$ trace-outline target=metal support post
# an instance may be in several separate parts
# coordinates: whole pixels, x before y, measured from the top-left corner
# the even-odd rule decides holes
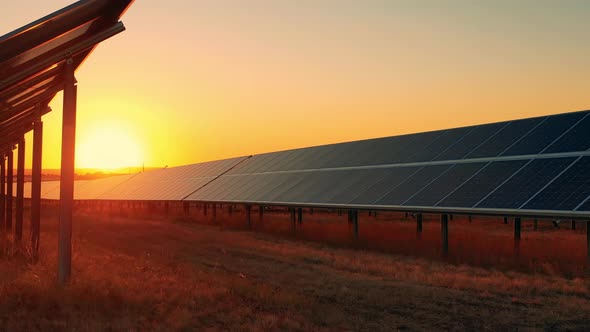
[[[65,69],[65,77],[63,96],[62,144],[61,159],[60,200],[60,206],[58,258],[58,280],[59,284],[63,285],[69,282],[71,275],[71,243],[74,190],[75,160],[75,139],[76,127],[77,87],[74,74],[75,66],[73,59],[71,58],[66,60]]]
[[[0,155],[0,228],[3,232],[6,218],[6,181],[5,183],[6,177],[6,157],[3,151]]]
[[[22,236],[24,213],[24,179],[25,157],[25,141],[24,136],[19,140],[18,145],[17,176],[16,195],[15,234],[15,238],[16,242],[22,242]]]
[[[13,163],[14,165],[13,158],[12,146],[11,149],[7,154],[7,174],[6,187],[7,185],[6,192],[6,211],[5,228],[8,232],[12,232],[12,223],[13,215],[12,217],[13,209]]]
[[[355,240],[357,240],[359,236],[359,225],[358,210],[352,210],[351,212],[350,210],[351,216],[351,221],[353,225],[353,235]]]
[[[442,250],[442,256],[447,258],[448,254],[448,215],[446,214],[442,214],[441,217],[441,230]]]
[[[417,227],[417,231],[418,233],[422,233],[423,227],[423,215],[420,213],[419,212],[416,216]]]

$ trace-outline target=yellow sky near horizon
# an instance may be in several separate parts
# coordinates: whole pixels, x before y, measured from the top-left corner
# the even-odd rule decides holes
[[[590,69],[587,65],[590,51],[587,35],[590,25],[585,14],[590,10],[590,2],[578,1],[438,1],[338,0],[268,1],[209,0],[164,2],[153,0],[137,0],[122,19],[128,30],[101,44],[77,72],[78,90],[77,167],[100,168],[135,166],[162,167],[299,147],[400,134],[580,110],[589,108]],[[8,32],[71,3],[67,1],[24,0],[2,5],[5,18],[0,23],[0,33]],[[51,104],[54,111],[44,117],[44,168],[60,168],[61,100],[60,94]]]

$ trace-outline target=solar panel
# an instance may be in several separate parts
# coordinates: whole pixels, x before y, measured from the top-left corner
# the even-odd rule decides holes
[[[581,157],[549,184],[524,204],[523,208],[527,209],[564,210],[573,210],[590,195],[590,162],[590,157]]]
[[[541,159],[533,160],[527,165],[516,173],[479,203],[475,206],[483,208],[500,208],[517,209],[536,193],[553,179],[568,166],[574,162],[577,158],[572,157],[568,158],[559,158]]]
[[[463,207],[468,208],[472,207],[476,204],[491,191],[499,185],[512,174],[526,164],[527,160],[514,160],[512,161],[498,161],[492,162],[487,165],[467,181],[462,184],[446,197],[437,204],[437,206],[456,207]]]
[[[444,173],[426,186],[422,187],[422,189],[407,200],[402,204],[413,206],[433,206],[449,194],[456,188],[469,179],[484,167],[486,166],[486,163],[466,163],[464,164],[458,164],[454,165]]]
[[[421,133],[283,151],[147,172],[118,180],[97,180],[78,184],[76,197],[94,197],[99,199],[146,200],[185,200],[189,201],[305,205],[332,207],[353,207],[437,211],[456,211],[478,213],[513,214],[548,215],[568,210],[572,215],[590,216],[590,186],[590,111],[577,112]],[[60,189],[54,187],[44,191],[44,196],[51,196]]]

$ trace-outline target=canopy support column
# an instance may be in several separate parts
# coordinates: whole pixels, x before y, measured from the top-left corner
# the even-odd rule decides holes
[[[6,156],[3,151],[0,155],[0,227],[3,232],[4,228],[6,217]]]
[[[442,250],[442,256],[447,258],[448,254],[448,215],[446,214],[442,214],[441,217],[441,230]]]
[[[24,178],[25,156],[25,140],[23,135],[18,143],[17,175],[16,196],[16,208],[15,231],[15,238],[16,242],[22,242],[22,233],[24,214],[23,215],[24,203]]]
[[[5,228],[7,232],[12,232],[12,224],[13,202],[13,168],[14,164],[12,147],[11,147],[7,154],[7,174],[6,187],[7,185],[6,194],[6,211]]]
[[[43,123],[40,118],[34,123],[33,132],[33,145],[31,191],[31,242],[33,262],[38,261],[39,249],[40,227],[41,190],[42,160],[43,127]]]
[[[76,107],[77,91],[77,87],[74,74],[75,66],[72,57],[66,61],[65,68],[65,79],[63,95],[62,145],[61,158],[60,199],[60,207],[58,255],[58,280],[59,284],[63,285],[69,282],[71,275],[71,250],[72,220],[74,192],[75,156]]]

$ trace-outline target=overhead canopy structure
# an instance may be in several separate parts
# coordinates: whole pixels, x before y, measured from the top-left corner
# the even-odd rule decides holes
[[[60,196],[60,224],[59,267],[58,276],[61,282],[66,282],[70,275],[71,223],[73,192],[76,104],[76,80],[73,74],[99,43],[125,30],[119,19],[134,0],[82,0],[0,37],[0,161],[0,222],[5,230],[12,230],[13,151],[18,143],[18,159],[16,193],[15,239],[19,242],[22,237],[25,145],[24,134],[34,129],[33,148],[33,167],[31,195],[32,201],[31,206],[32,244],[34,255],[38,250],[41,184],[42,128],[41,117],[52,110],[47,106],[59,91],[64,91],[64,99]]]
[[[82,0],[0,37],[0,148],[16,143],[25,132],[32,130],[32,123],[42,115],[49,111],[47,105],[59,91],[63,90],[65,77],[65,62],[71,58],[75,69],[83,62],[98,43],[124,30],[123,24],[118,20],[132,0]]]
[[[75,197],[79,199],[116,200],[183,200],[188,201],[271,205],[333,207],[355,209],[378,209],[420,212],[482,214],[520,216],[590,218],[590,111],[577,112],[375,139],[298,149],[152,171],[130,176],[121,181],[102,179],[80,183]],[[103,187],[99,194],[93,195],[88,189],[98,187]],[[94,182],[95,186],[89,186],[87,182]]]

